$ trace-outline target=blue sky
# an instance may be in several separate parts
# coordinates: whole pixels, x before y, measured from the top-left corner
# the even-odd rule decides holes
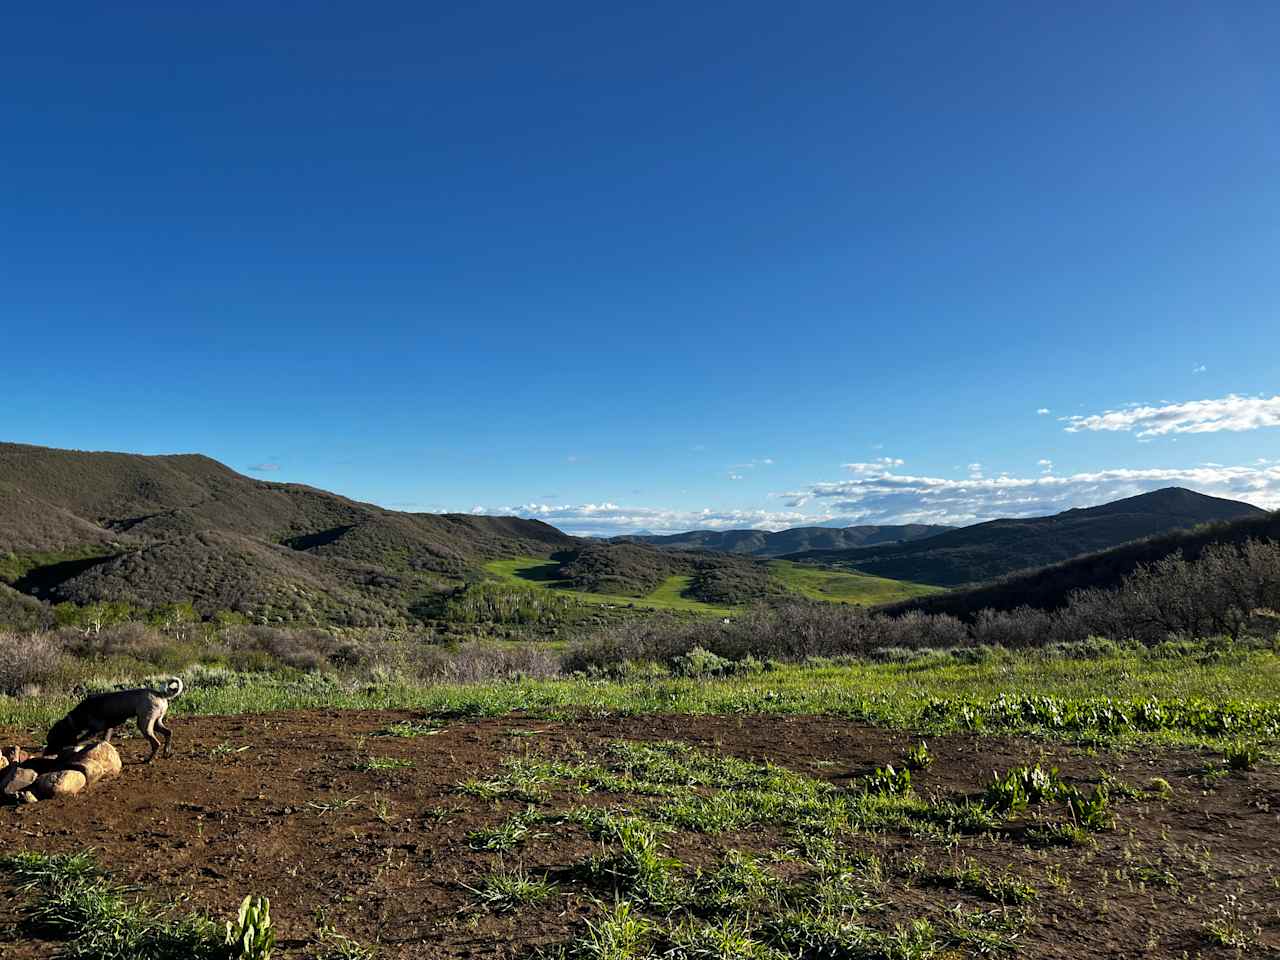
[[[230,3],[195,8],[182,4],[69,5],[8,11],[0,48],[0,348],[6,355],[0,438],[63,447],[209,454],[253,476],[311,484],[401,509],[521,512],[581,532],[922,520],[965,522],[1003,514],[1052,512],[1174,483],[1280,508],[1280,9],[1269,3],[1085,5],[923,4],[904,10],[843,3],[466,4]]]

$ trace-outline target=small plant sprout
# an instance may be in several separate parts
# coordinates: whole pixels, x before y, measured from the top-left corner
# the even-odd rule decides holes
[[[1081,791],[1073,790],[1068,793],[1066,799],[1068,808],[1076,824],[1081,828],[1094,832],[1111,829],[1115,822],[1109,808],[1109,794],[1104,786],[1098,785],[1088,797]]]
[[[933,763],[934,758],[928,747],[927,742],[921,741],[920,743],[905,753],[903,763],[906,769],[912,771],[920,771],[929,767]]]
[[[865,791],[869,794],[876,794],[888,796],[902,796],[911,792],[911,774],[907,768],[897,769],[890,763],[884,767],[876,769],[864,779],[863,784]]]
[[[534,904],[544,901],[555,893],[557,887],[544,876],[533,876],[520,867],[508,870],[500,866],[485,878],[481,888],[470,888],[482,905],[496,911],[511,911],[521,906]]]
[[[238,912],[237,919],[226,923],[226,944],[236,949],[237,960],[268,960],[274,947],[276,937],[270,916],[270,903],[267,897],[248,895],[244,899]]]
[[[1238,741],[1227,746],[1224,751],[1224,762],[1231,771],[1243,772],[1253,770],[1262,758],[1262,750],[1256,742]]]

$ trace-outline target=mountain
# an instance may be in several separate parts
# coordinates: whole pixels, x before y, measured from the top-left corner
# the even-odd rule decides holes
[[[840,528],[822,527],[801,527],[775,532],[748,529],[723,531],[699,530],[670,535],[636,534],[613,538],[614,542],[643,543],[666,550],[702,550],[772,558],[801,551],[820,550],[837,550],[881,544],[911,541],[944,532],[953,528],[937,525],[909,524],[881,526],[869,525]]]
[[[782,559],[817,563],[891,578],[942,586],[982,583],[1021,570],[1047,566],[1145,537],[1204,524],[1265,515],[1265,511],[1248,504],[1207,496],[1182,488],[1166,488],[1095,507],[1073,509],[1048,517],[997,520],[955,529],[909,543],[874,546],[848,550],[810,550],[783,555]]]
[[[1192,530],[1179,530],[1132,542],[1035,570],[1012,574],[988,584],[906,601],[881,609],[893,614],[916,610],[928,613],[947,613],[969,621],[982,609],[1011,610],[1024,606],[1053,610],[1064,605],[1073,591],[1086,588],[1114,588],[1141,564],[1154,562],[1175,552],[1190,560],[1197,559],[1205,547],[1213,543],[1241,544],[1248,540],[1280,540],[1280,515],[1280,511],[1233,521],[1202,525]]]
[[[509,517],[400,513],[299,484],[276,483],[247,477],[210,458],[197,455],[156,456],[72,451],[0,442],[0,584],[47,603],[121,601],[144,606],[189,599],[205,616],[226,609],[256,618],[361,624],[403,622],[445,589],[479,575],[486,560],[525,555],[546,555],[579,542],[543,522]],[[8,589],[0,597],[0,611],[19,607]]]

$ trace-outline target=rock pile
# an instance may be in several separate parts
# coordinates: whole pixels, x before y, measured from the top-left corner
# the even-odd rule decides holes
[[[110,743],[104,741],[65,751],[53,757],[31,755],[17,747],[0,748],[0,803],[29,803],[77,793],[101,780],[120,775],[122,765],[118,752]]]

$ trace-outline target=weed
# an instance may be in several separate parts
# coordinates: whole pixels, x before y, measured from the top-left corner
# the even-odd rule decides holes
[[[1253,770],[1262,758],[1262,748],[1255,742],[1237,741],[1228,745],[1224,750],[1224,761],[1229,769],[1240,772]]]
[[[374,949],[363,945],[353,939],[340,934],[331,928],[324,925],[316,936],[317,949],[311,954],[317,960],[374,960],[376,953]]]
[[[903,762],[905,769],[913,771],[920,771],[929,767],[933,763],[934,758],[928,747],[927,742],[923,741],[904,754]]]
[[[996,775],[984,794],[984,803],[993,810],[1008,815],[1016,814],[1029,805],[1056,798],[1062,794],[1064,786],[1056,768],[1046,770],[1038,764],[1030,767],[1024,766],[1010,769],[1003,777]]]
[[[911,792],[911,774],[907,768],[895,769],[890,763],[882,768],[877,768],[863,779],[863,788],[869,794],[875,794],[889,796],[902,796]]]
[[[960,890],[978,895],[993,902],[1005,905],[1015,905],[1027,903],[1036,899],[1038,894],[1034,886],[1007,869],[999,874],[987,871],[981,864],[971,858],[966,859],[937,872],[923,874],[917,879],[923,884]]]
[[[271,920],[269,898],[249,895],[242,901],[236,920],[226,922],[225,943],[234,949],[237,957],[243,960],[268,960],[274,947],[276,936]]]
[[[1100,784],[1087,796],[1080,790],[1070,790],[1066,796],[1067,807],[1076,825],[1086,830],[1096,832],[1111,829],[1114,825],[1114,818],[1110,811],[1109,794],[1106,787]]]
[[[444,728],[435,725],[409,721],[398,721],[372,734],[377,737],[415,738],[422,736],[433,736],[444,732]]]
[[[391,804],[387,797],[377,793],[375,793],[369,802],[370,809],[378,820],[386,824],[390,824],[393,819],[391,811]]]
[[[521,906],[540,903],[555,894],[556,886],[544,876],[538,877],[531,875],[519,867],[510,870],[500,867],[485,877],[479,889],[472,889],[482,905],[495,911],[509,911]]]
[[[1256,926],[1250,926],[1246,920],[1237,897],[1233,895],[1227,895],[1223,903],[1216,908],[1212,917],[1204,923],[1203,929],[1208,939],[1217,945],[1243,951],[1251,946],[1254,938],[1259,932]]]
[[[1056,847],[1060,846],[1079,847],[1095,846],[1096,842],[1087,829],[1075,823],[1051,823],[1030,827],[1027,831],[1027,838],[1031,845],[1039,847]]]
[[[481,850],[508,851],[515,849],[524,844],[532,835],[531,826],[542,818],[537,811],[531,807],[510,817],[495,827],[478,829],[467,833],[467,839],[472,849]]]
[[[364,772],[374,772],[401,769],[413,766],[413,761],[409,759],[371,756],[354,764],[354,769]]]
[[[44,937],[66,941],[66,955],[87,960],[227,960],[227,945],[212,920],[196,915],[170,920],[161,909],[145,901],[133,900],[103,875],[88,853],[52,856],[33,853],[23,853],[0,859],[0,868],[11,875],[21,890],[39,892],[27,915],[27,922]]]
[[[621,889],[632,893],[644,901],[658,905],[672,902],[678,893],[680,862],[663,854],[662,846],[652,825],[633,817],[610,818],[601,832],[600,837],[617,843],[620,849],[617,853],[597,860],[593,865],[593,872],[598,876],[609,878]]]
[[[581,960],[636,960],[647,955],[646,945],[651,933],[651,923],[635,913],[629,901],[618,901],[607,915],[597,921],[588,921],[586,935],[573,945],[571,953]]]
[[[354,796],[347,799],[333,800],[308,801],[307,806],[317,811],[320,816],[349,809],[360,801],[361,796]]]

